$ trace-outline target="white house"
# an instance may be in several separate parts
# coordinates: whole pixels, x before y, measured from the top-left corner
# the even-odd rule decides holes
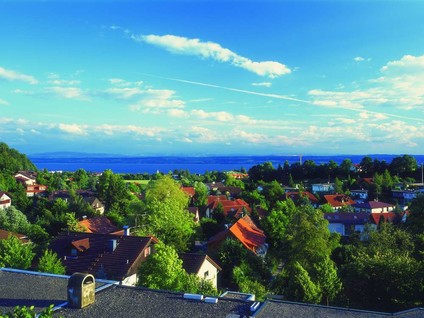
[[[222,270],[219,265],[216,264],[209,256],[205,254],[193,253],[180,253],[179,255],[183,263],[183,267],[187,273],[192,274],[196,274],[199,278],[207,280],[211,282],[216,289],[217,287],[217,280],[218,272]]]
[[[11,198],[6,192],[0,191],[0,209],[4,209],[10,207],[11,205]]]

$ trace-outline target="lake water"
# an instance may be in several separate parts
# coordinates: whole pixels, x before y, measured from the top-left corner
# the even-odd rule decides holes
[[[259,164],[269,161],[277,168],[279,164],[283,165],[286,160],[291,164],[300,161],[299,156],[222,156],[200,157],[120,157],[112,158],[108,157],[94,158],[87,157],[81,158],[70,158],[72,157],[60,158],[34,157],[28,156],[31,161],[41,170],[46,169],[50,171],[75,171],[81,168],[87,171],[96,172],[101,172],[107,169],[111,169],[115,173],[154,173],[157,171],[165,173],[179,169],[188,170],[192,173],[198,173],[202,174],[208,171],[227,171],[244,168],[247,170],[253,166]],[[327,163],[332,160],[339,164],[348,157],[354,163],[359,163],[365,155],[344,155],[322,156],[311,156],[303,155],[302,161],[309,160],[313,160],[317,165]],[[385,160],[388,164],[395,158],[401,155],[369,155],[372,159]],[[420,165],[424,161],[424,155],[413,155]]]

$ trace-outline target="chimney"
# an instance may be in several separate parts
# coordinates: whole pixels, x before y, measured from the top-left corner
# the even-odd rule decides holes
[[[130,234],[130,229],[128,225],[124,225],[126,226],[123,226],[124,234],[124,236],[129,236]]]

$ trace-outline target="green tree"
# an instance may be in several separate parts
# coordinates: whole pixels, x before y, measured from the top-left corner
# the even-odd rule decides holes
[[[129,198],[129,194],[126,188],[125,182],[120,175],[115,174],[110,170],[105,170],[99,178],[98,187],[98,193],[99,197],[105,204],[105,209],[108,211],[115,204],[119,204],[120,202]]]
[[[314,268],[315,276],[317,279],[317,284],[321,291],[322,296],[325,301],[327,306],[329,305],[330,301],[333,301],[337,295],[341,292],[342,288],[342,284],[340,279],[338,276],[337,269],[334,262],[328,257],[325,257],[321,262],[314,264]]]
[[[41,257],[40,257],[38,265],[38,271],[40,272],[44,272],[56,274],[65,274],[65,268],[61,261],[58,257],[57,254],[47,249],[47,251],[46,249]]]
[[[308,273],[299,262],[295,262],[290,264],[283,275],[287,276],[286,277],[287,283],[285,290],[285,296],[291,300],[312,303],[319,303],[321,300],[321,291],[319,285],[315,284],[312,280]]]
[[[13,206],[4,209],[0,209],[0,228],[13,232],[24,233],[26,234],[30,227],[30,224],[27,219],[26,215]]]
[[[171,198],[160,202],[158,199],[150,198],[149,202],[146,205],[146,217],[142,220],[144,227],[142,231],[147,234],[153,234],[161,241],[176,248],[177,250],[182,251],[186,250],[190,239],[195,232],[195,224],[193,220],[193,216],[185,209],[181,207],[178,208],[179,204],[178,201]]]
[[[34,306],[28,307],[24,306],[22,307],[16,306],[13,311],[13,312],[6,313],[4,314],[0,314],[0,318],[52,318],[53,316],[53,309],[54,305],[53,304],[48,307],[44,309],[41,313],[37,313],[34,308]]]
[[[180,186],[169,176],[163,176],[155,180],[150,181],[146,189],[146,203],[148,204],[154,200],[165,202],[166,201],[172,200],[174,205],[176,209],[186,209],[188,204],[188,197],[186,193],[182,191]]]
[[[207,202],[208,194],[208,189],[206,185],[204,183],[200,182],[195,182],[194,187],[195,190],[194,201],[195,206],[199,207],[203,207],[206,206]]]
[[[342,194],[344,193],[343,188],[343,182],[336,177],[334,183],[334,192],[337,194]]]
[[[242,266],[235,266],[232,273],[233,274],[233,278],[235,282],[238,286],[240,292],[254,294],[258,300],[263,300],[268,292],[265,286],[258,281],[251,278],[246,272],[248,270],[248,266],[243,266],[246,264],[242,264]]]
[[[35,255],[33,252],[34,245],[30,243],[24,244],[16,237],[11,235],[6,239],[0,240],[0,267],[7,267],[19,269],[28,269],[31,265],[33,259]]]

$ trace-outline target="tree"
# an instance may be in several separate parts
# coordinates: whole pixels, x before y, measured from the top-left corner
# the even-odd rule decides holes
[[[413,234],[420,234],[424,233],[424,194],[421,194],[414,198],[410,204],[409,209],[409,214],[406,221],[406,226],[407,230]]]
[[[167,246],[162,243],[157,243],[155,247],[156,252],[149,256],[145,262],[140,266],[139,273],[139,278],[137,285],[155,289],[161,289],[177,291],[183,291],[195,293],[203,293],[216,296],[217,292],[210,282],[204,280],[192,274],[190,276],[182,267],[183,261],[179,258],[175,249],[171,246]]]
[[[65,268],[62,263],[60,259],[58,258],[57,254],[47,249],[47,251],[46,249],[41,257],[40,257],[38,265],[38,271],[40,272],[44,272],[56,274],[65,274]]]
[[[0,240],[0,267],[7,267],[19,269],[28,269],[31,265],[33,259],[35,255],[33,252],[34,245],[30,243],[24,244],[16,237],[11,235],[6,239]]]
[[[25,214],[24,214],[13,206],[4,209],[0,209],[0,228],[14,232],[22,233],[26,233],[29,229],[30,225]]]
[[[287,284],[285,290],[285,296],[290,300],[312,303],[319,303],[321,299],[321,291],[319,285],[315,284],[312,280],[308,273],[299,262],[290,263],[284,274],[286,276]]]
[[[146,189],[146,203],[148,204],[155,200],[163,202],[167,201],[172,200],[174,205],[176,209],[183,209],[187,208],[188,202],[188,196],[174,180],[169,176],[163,176],[155,180],[150,181]]]
[[[110,170],[105,170],[99,178],[98,189],[99,198],[105,202],[105,209],[108,210],[112,207],[113,204],[118,203],[123,200],[127,200],[129,197],[126,187],[125,183],[120,175],[115,174]]]
[[[390,171],[392,175],[397,175],[403,178],[408,176],[412,176],[415,171],[417,170],[418,166],[417,162],[415,158],[409,155],[404,155],[401,157],[397,157],[393,159],[389,166]]]
[[[256,280],[252,279],[245,271],[249,271],[248,266],[244,263],[240,266],[235,266],[232,271],[233,275],[233,279],[238,286],[240,292],[246,293],[250,293],[255,295],[257,300],[263,300],[267,294],[267,290],[265,286]]]
[[[54,305],[53,304],[48,307],[44,309],[41,313],[37,313],[34,308],[34,306],[27,307],[25,306],[22,307],[16,306],[13,311],[5,314],[0,314],[0,318],[52,318],[53,316],[53,309]]]
[[[342,283],[338,276],[337,270],[335,264],[329,257],[325,257],[321,262],[314,264],[315,277],[317,277],[317,283],[321,291],[322,297],[328,307],[330,301],[334,300],[335,298],[340,292],[342,288]]]
[[[195,182],[194,187],[195,190],[194,201],[195,206],[200,207],[206,206],[207,202],[208,193],[208,189],[206,185],[204,183],[200,182]]]
[[[343,188],[343,182],[336,177],[334,183],[334,192],[337,194],[342,194],[344,193]]]

